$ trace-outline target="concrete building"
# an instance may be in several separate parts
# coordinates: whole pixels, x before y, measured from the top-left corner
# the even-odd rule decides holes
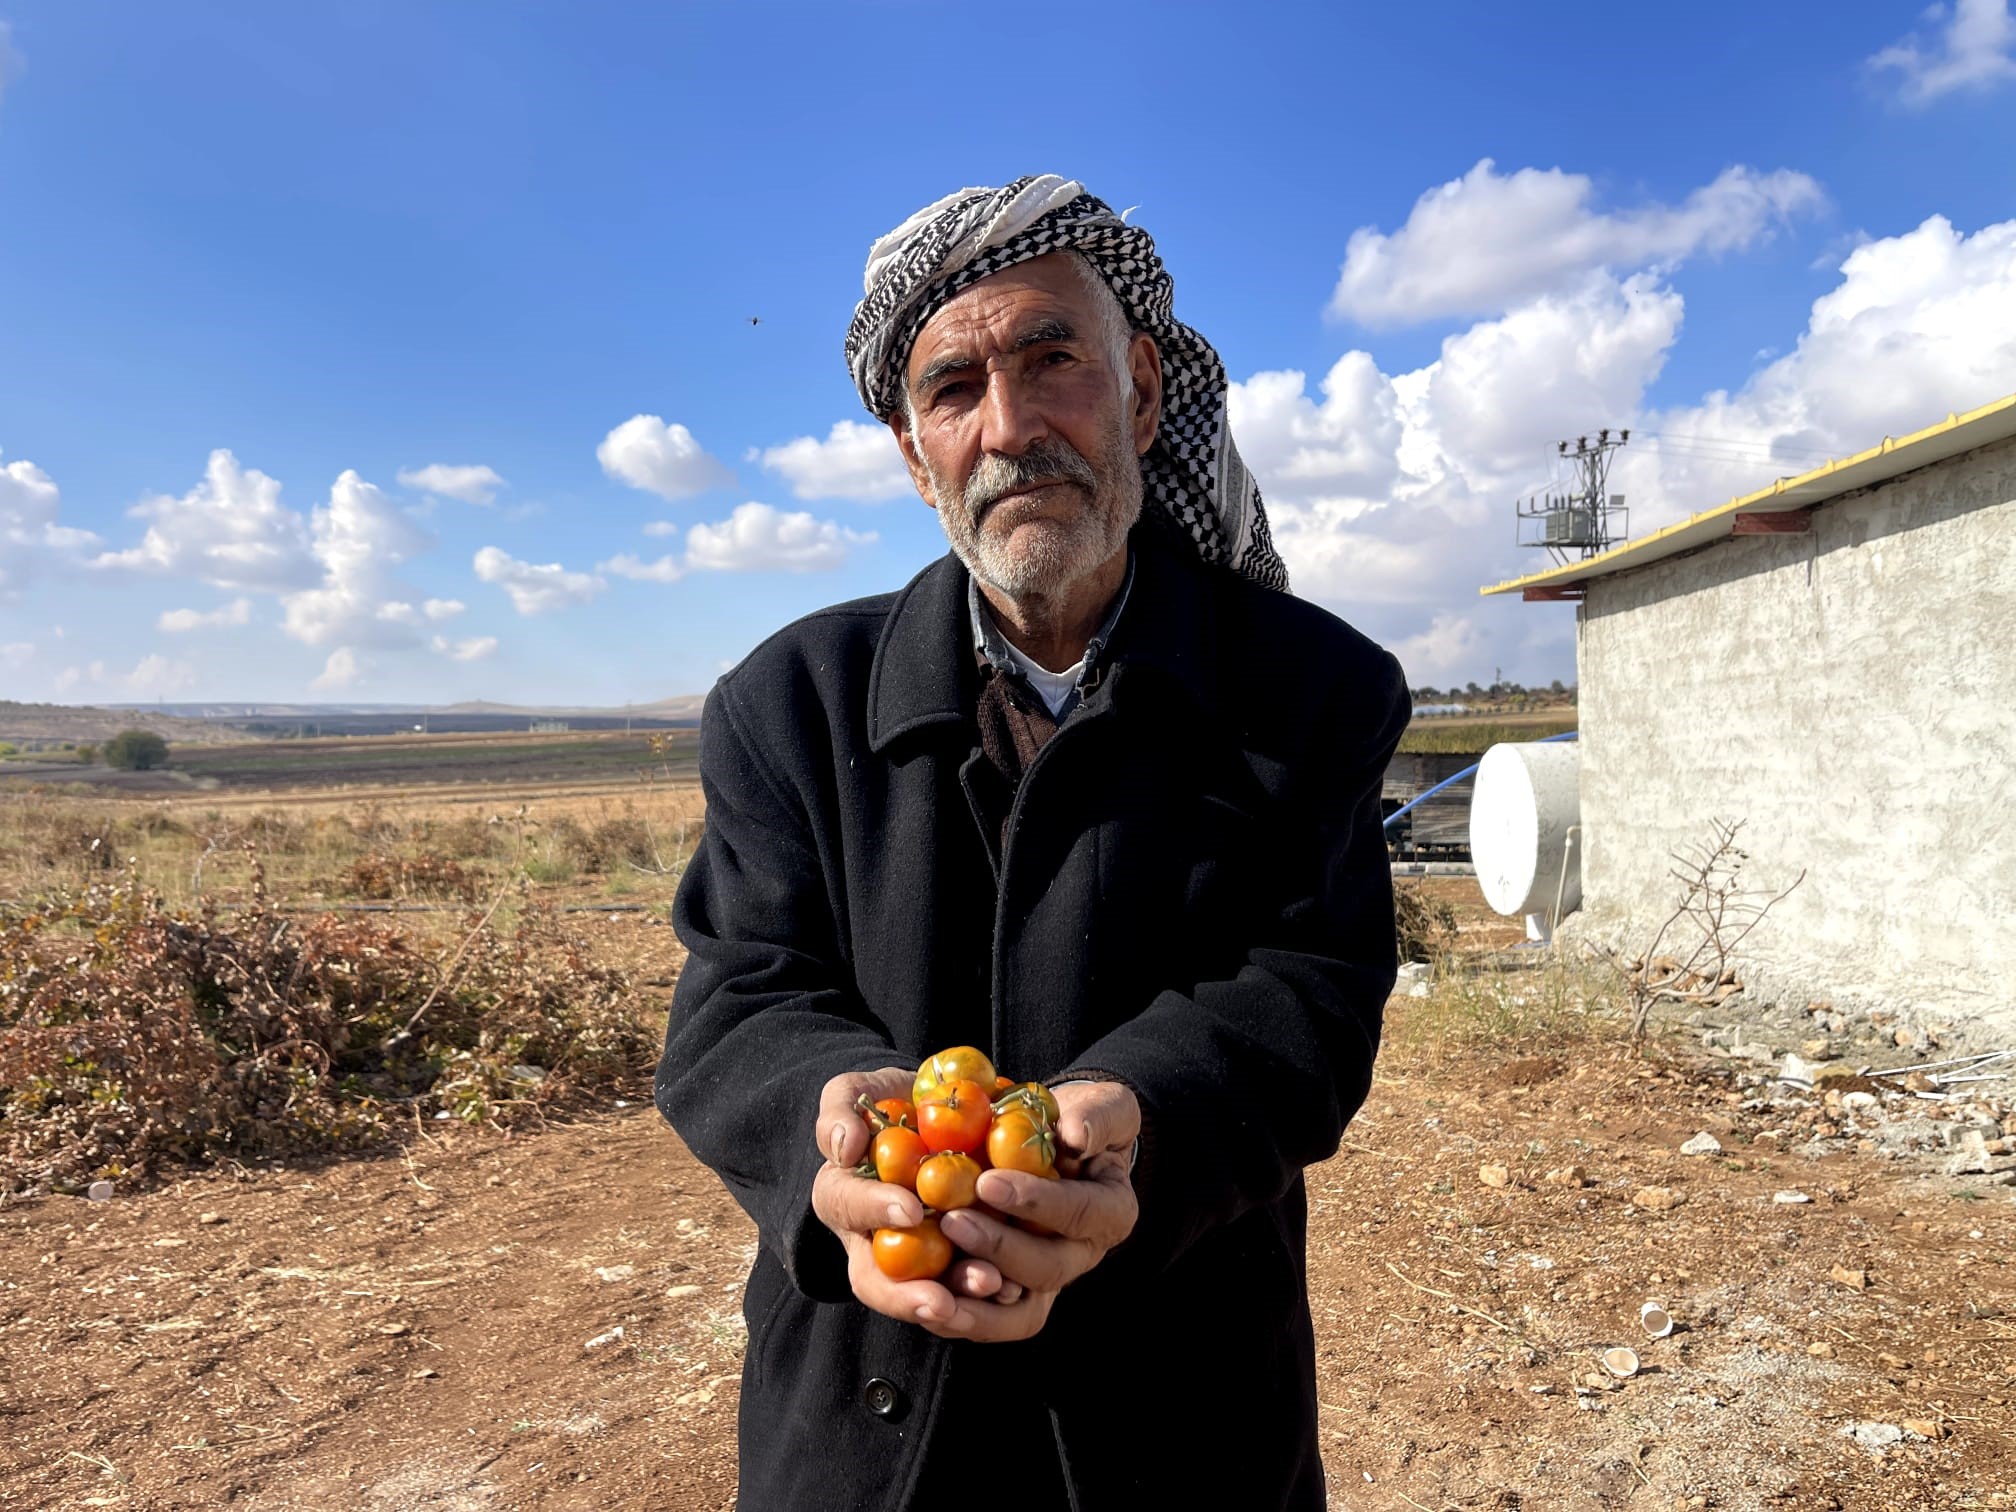
[[[1806,875],[1750,938],[1740,965],[1751,996],[1889,1010],[2003,1045],[2016,1042],[2016,395],[1755,492],[1592,558],[1484,588],[1536,600],[1577,600],[1583,917],[1574,925],[1586,936],[1640,948],[1679,901],[1670,854],[1709,837],[1714,820],[1741,821],[1745,885],[1775,891]]]

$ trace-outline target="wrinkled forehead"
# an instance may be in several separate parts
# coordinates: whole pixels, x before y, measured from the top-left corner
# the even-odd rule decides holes
[[[1069,340],[1091,329],[1097,320],[1081,267],[1070,253],[1049,253],[1017,264],[972,283],[951,297],[923,323],[908,355],[905,376],[912,383],[924,369],[951,355],[983,357],[1037,341]]]

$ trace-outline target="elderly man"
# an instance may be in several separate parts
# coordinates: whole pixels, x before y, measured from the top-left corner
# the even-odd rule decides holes
[[[676,926],[690,953],[673,1002],[656,1097],[663,1113],[757,1223],[740,1417],[741,1506],[749,1512],[923,1508],[960,1489],[1014,1506],[1087,1512],[1214,1503],[1246,1511],[1323,1507],[1313,1336],[1305,1286],[1305,1166],[1330,1156],[1366,1092],[1396,958],[1379,780],[1410,714],[1396,661],[1336,618],[1293,597],[1226,425],[1224,367],[1207,342],[1171,316],[1171,284],[1149,238],[1072,182],[1043,176],[941,199],[876,243],[846,349],[863,403],[887,423],[952,549],[899,592],[831,608],[783,629],[715,685],[701,723],[707,833],[677,895]],[[978,1185],[985,1206],[943,1218],[963,1257],[940,1281],[894,1282],[871,1263],[869,1231],[922,1218],[915,1195],[853,1173],[868,1143],[853,1100],[899,1092],[928,1052],[966,1042],[1055,1087],[1071,1181],[989,1170]]]

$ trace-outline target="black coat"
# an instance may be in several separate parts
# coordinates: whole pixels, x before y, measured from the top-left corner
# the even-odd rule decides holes
[[[1136,530],[1137,575],[1102,677],[1025,773],[1005,832],[980,820],[992,768],[978,752],[965,568],[948,555],[899,592],[830,608],[786,628],[721,679],[707,700],[700,734],[706,834],[677,894],[676,928],[691,953],[676,989],[657,1086],[658,1107],[755,1220],[761,1246],[743,1296],[749,1331],[741,1400],[741,1506],[748,1512],[907,1508],[947,1384],[1011,1380],[1046,1407],[1082,1512],[1196,1504],[1201,1478],[1229,1468],[1242,1510],[1322,1507],[1313,1337],[1306,1293],[1304,1167],[1330,1156],[1366,1093],[1396,957],[1389,868],[1381,831],[1380,780],[1411,711],[1396,660],[1326,611],[1200,564],[1152,531]],[[838,1241],[810,1213],[819,1090],[835,1074],[915,1062],[959,1042],[980,1045],[1017,1079],[1093,1070],[1127,1082],[1145,1109],[1135,1234],[1064,1292],[1036,1339],[1006,1346],[944,1341],[853,1302]],[[1013,1444],[1001,1444],[983,1473],[1011,1501]]]

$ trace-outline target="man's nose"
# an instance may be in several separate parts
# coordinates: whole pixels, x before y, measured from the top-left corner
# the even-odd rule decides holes
[[[1047,424],[1025,388],[1013,374],[998,371],[989,375],[981,409],[981,449],[986,453],[1018,456],[1047,434]]]

